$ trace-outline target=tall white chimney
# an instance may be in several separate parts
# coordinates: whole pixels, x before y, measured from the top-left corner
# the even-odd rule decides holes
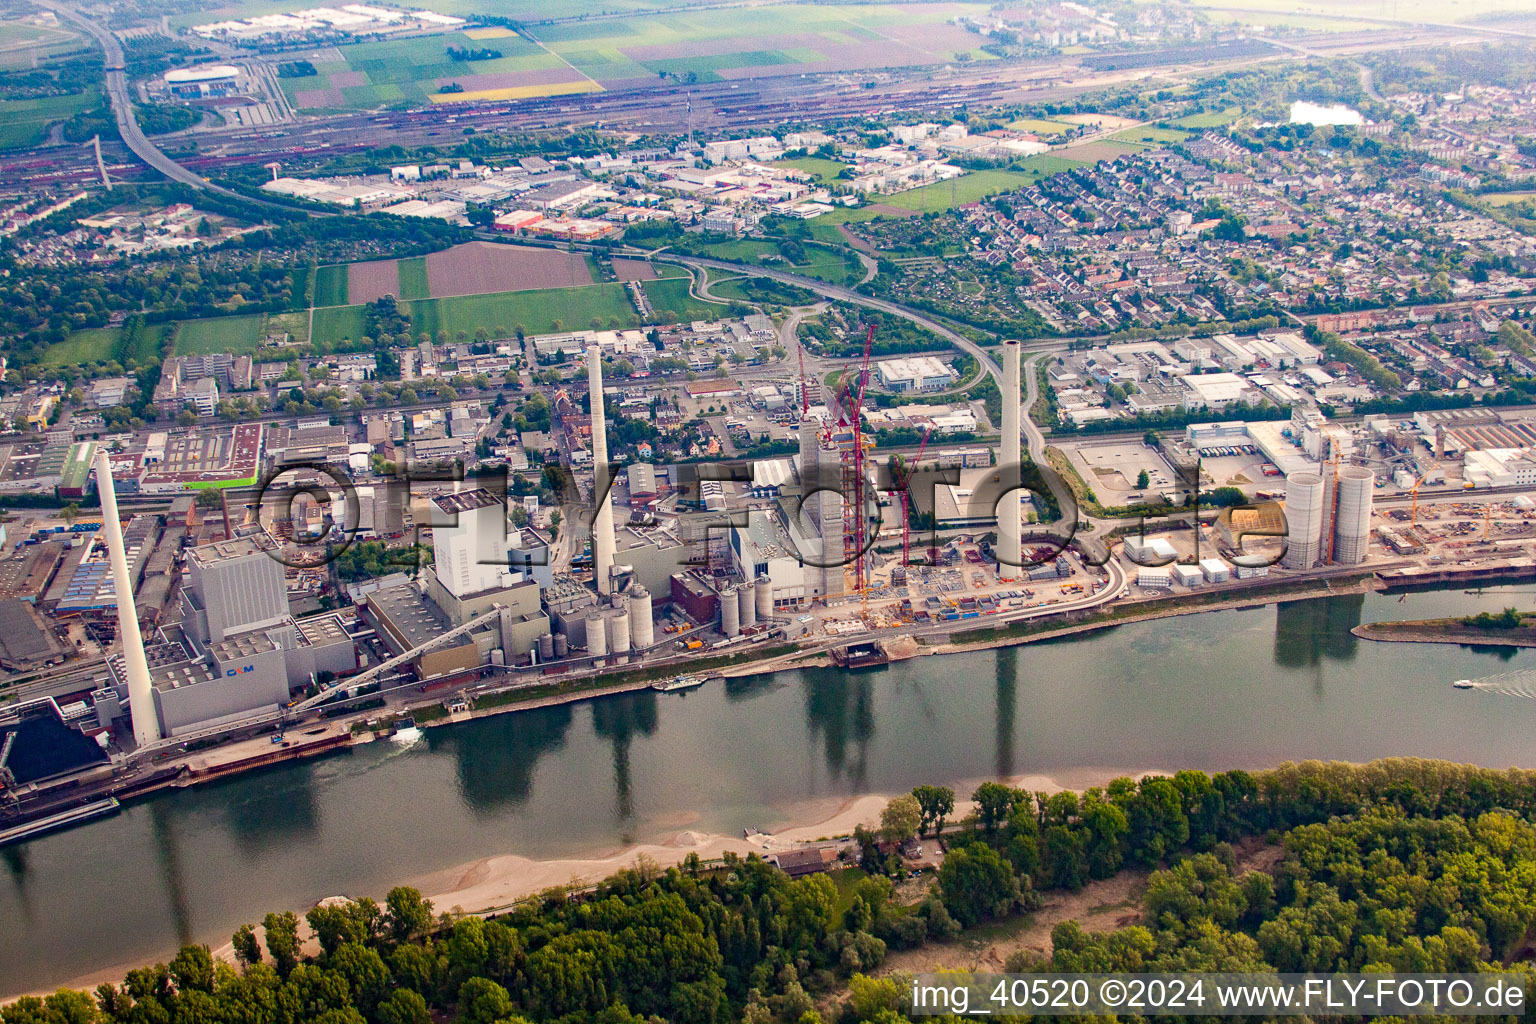
[[[96,479],[102,506],[103,522],[116,596],[119,635],[122,641],[128,681],[130,712],[136,746],[142,747],[162,739],[154,704],[150,675],[136,611],[110,465],[105,450],[98,450],[95,460]]]
[[[1003,344],[1003,370],[1001,430],[1002,436],[1001,470],[1003,488],[1015,487],[1020,483],[1021,449],[1020,413],[1022,400],[1021,391],[1021,354],[1019,342],[1010,339]],[[1021,491],[1010,490],[997,505],[999,575],[1012,575],[1015,567],[1021,563]]]
[[[587,355],[594,472],[595,497],[599,499],[592,527],[592,542],[595,582],[598,593],[606,595],[612,591],[611,577],[616,545],[615,532],[610,490],[612,479],[607,446],[600,348],[594,341],[587,350]]]

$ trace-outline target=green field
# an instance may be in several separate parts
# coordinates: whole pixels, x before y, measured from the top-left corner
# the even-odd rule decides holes
[[[348,300],[348,269],[346,265],[329,265],[317,268],[316,275],[314,305],[318,307],[339,306],[346,305]]]
[[[43,139],[48,127],[53,123],[66,120],[78,113],[93,109],[99,104],[99,95],[93,90],[77,94],[33,99],[0,101],[0,148],[21,148],[36,144]]]
[[[1233,107],[1220,112],[1207,112],[1190,115],[1176,120],[1172,123],[1185,128],[1203,128],[1222,127],[1235,121],[1242,113],[1241,109]]]
[[[1034,133],[1040,135],[1051,135],[1062,134],[1074,131],[1078,126],[1069,123],[1037,118],[1025,118],[1008,123],[1008,128],[1018,131]]]
[[[517,35],[476,40],[459,32],[344,45],[335,49],[342,61],[316,62],[317,76],[280,80],[283,90],[294,105],[305,109],[368,108],[399,101],[422,105],[448,81],[459,82],[467,91],[494,87],[490,80],[475,81],[479,76],[511,74],[564,67],[561,59]],[[454,61],[448,54],[449,49],[494,49],[503,57],[476,61]]]
[[[35,61],[41,61],[51,55],[80,48],[81,44],[79,37],[67,28],[31,24],[21,21],[0,21],[0,69],[32,68]]]
[[[771,165],[778,167],[795,168],[815,176],[819,182],[825,183],[836,179],[839,173],[846,169],[848,165],[840,161],[817,157],[799,157],[776,161]]]
[[[1189,132],[1173,129],[1165,129],[1148,126],[1144,126],[1123,131],[1109,137],[1109,141],[1154,147],[1183,141],[1189,137]]]
[[[424,299],[430,297],[426,261],[424,257],[398,260],[399,296],[400,300],[409,300]]]
[[[335,306],[315,309],[313,315],[312,341],[319,345],[334,345],[342,341],[360,339],[364,333],[363,306]]]
[[[43,355],[41,361],[44,366],[55,367],[86,364],[110,361],[123,332],[119,327],[105,328],[91,328],[74,331],[64,341],[51,344]]]
[[[526,333],[537,334],[590,328],[593,317],[606,329],[613,318],[628,327],[636,315],[624,285],[615,283],[579,287],[511,292],[422,300],[401,304],[412,318],[414,332],[425,331],[434,336],[440,330],[447,331],[450,338],[455,340],[460,331],[470,338],[480,326],[492,331],[497,325],[513,330],[521,324]]]
[[[158,360],[160,343],[171,325],[146,325],[134,352],[119,352],[124,332],[118,327],[84,329],[72,332],[66,340],[49,346],[41,360],[43,366],[56,367],[131,360],[142,366]]]
[[[680,322],[688,322],[696,320],[716,320],[723,314],[724,307],[718,304],[705,302],[695,298],[689,294],[690,282],[685,278],[671,278],[671,279],[643,282],[642,287],[658,316],[668,311]]]
[[[263,337],[264,315],[255,315],[201,319],[181,322],[176,337],[175,348],[177,355],[206,354],[210,353],[253,354],[260,348]]]
[[[1491,193],[1475,196],[1479,200],[1492,206],[1503,206],[1526,201],[1536,199],[1536,192],[1530,191],[1520,191],[1516,192]]]

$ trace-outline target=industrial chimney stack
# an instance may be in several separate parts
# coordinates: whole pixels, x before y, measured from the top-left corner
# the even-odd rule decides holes
[[[149,671],[136,611],[110,465],[105,450],[99,450],[94,462],[103,515],[103,528],[106,538],[116,598],[119,632],[122,643],[129,691],[129,707],[136,746],[143,747],[162,739],[155,708]]]
[[[1021,352],[1018,340],[1009,340],[1003,344],[1003,363],[1004,373],[1001,422],[1002,442],[1000,471],[1003,489],[1016,488],[1021,482],[1021,443],[1020,412],[1022,403],[1021,386]],[[1011,576],[1010,569],[1022,563],[1021,521],[1021,491],[1013,489],[1004,494],[997,508],[999,573]]]
[[[613,590],[611,577],[616,544],[611,495],[612,475],[607,448],[600,347],[593,342],[587,350],[587,356],[594,471],[594,497],[599,499],[591,530],[595,581],[597,592],[607,596]]]

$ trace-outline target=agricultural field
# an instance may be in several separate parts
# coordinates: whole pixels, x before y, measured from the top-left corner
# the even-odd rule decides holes
[[[41,141],[52,124],[65,121],[78,113],[96,108],[100,103],[99,93],[92,90],[71,95],[18,100],[0,101],[0,148],[19,148],[33,145]]]
[[[477,40],[465,32],[457,32],[340,46],[326,51],[342,60],[314,61],[318,76],[280,80],[292,104],[301,109],[367,109],[398,102],[421,105],[430,101],[474,99],[477,93],[504,90],[534,90],[524,95],[547,95],[589,88],[592,83],[543,48],[515,34]],[[503,55],[497,59],[455,62],[449,55],[450,48],[464,50],[494,49]],[[462,86],[463,92],[444,94],[441,90],[452,83]]]
[[[1176,120],[1172,123],[1184,128],[1207,128],[1222,127],[1235,121],[1241,116],[1242,112],[1239,108],[1233,107],[1219,112],[1213,111],[1193,114]]]
[[[537,289],[575,287],[594,283],[592,268],[585,257],[556,250],[488,242],[470,242],[425,256],[400,260],[381,260],[319,267],[316,276],[315,307],[361,305],[391,294],[404,301]]]
[[[311,339],[317,350],[329,350],[344,341],[355,341],[364,336],[364,318],[362,306],[335,306],[314,309]]]
[[[427,259],[423,257],[398,260],[398,299],[411,300],[428,298],[431,294],[429,284]]]
[[[344,265],[329,265],[317,267],[314,293],[314,306],[319,307],[342,306],[349,303],[348,268]]]
[[[551,16],[548,4],[533,0],[414,0],[410,6],[453,16],[471,18],[478,15],[494,15],[521,21],[534,21]],[[191,12],[171,16],[169,22],[175,28],[234,18],[247,18],[266,14],[287,12],[315,6],[306,0],[216,0]],[[577,17],[594,14],[610,14],[628,11],[638,14],[648,14],[688,5],[685,0],[562,0],[559,11],[562,16]]]
[[[82,44],[79,35],[54,20],[50,23],[49,16],[37,15],[20,19],[0,21],[0,70],[27,68],[51,55],[80,48]]]
[[[623,284],[612,283],[582,287],[512,292],[423,300],[404,304],[405,311],[412,317],[414,332],[426,332],[434,336],[441,330],[454,340],[460,332],[470,338],[479,327],[494,333],[499,326],[509,333],[521,325],[526,333],[534,334],[590,328],[593,318],[603,327],[632,325],[637,316]]]
[[[991,59],[980,50],[976,36],[949,22],[958,14],[984,14],[985,5],[962,3],[914,3],[910,4],[786,5],[782,4],[680,12],[620,19],[567,22],[551,26],[534,26],[530,31],[542,44],[596,82],[655,80],[663,75],[715,81],[763,76],[947,63],[963,52],[978,60]]]
[[[1244,5],[1243,22],[1252,23],[1255,14],[1270,12],[1281,23],[1316,29],[1318,18],[1333,20],[1357,17],[1446,22],[1464,22],[1492,15],[1530,12],[1529,4],[1519,0],[1344,0],[1340,2],[1320,3],[1315,0],[1256,0]],[[1194,6],[1226,7],[1220,0],[1195,0]]]

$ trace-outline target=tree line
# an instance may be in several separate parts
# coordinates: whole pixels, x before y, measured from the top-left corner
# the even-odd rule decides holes
[[[724,1024],[902,1024],[907,1009],[899,980],[870,978],[890,949],[948,941],[972,926],[1034,909],[1044,889],[1076,889],[1126,868],[1151,869],[1136,925],[1090,935],[1071,922],[1056,926],[1050,956],[1016,952],[1005,965],[1011,971],[1486,971],[1530,969],[1520,956],[1536,922],[1536,774],[1404,759],[1354,765],[1307,762],[1264,772],[1197,772],[1114,781],[1081,793],[1036,793],[989,781],[972,793],[976,809],[957,822],[954,791],[925,785],[889,804],[878,828],[854,834],[861,867],[794,879],[754,855],[705,865],[695,854],[665,872],[645,860],[586,891],[551,890],[494,919],[440,913],[414,889],[396,888],[384,899],[326,903],[304,915],[315,951],[308,953],[297,915],[277,912],[235,931],[233,965],[215,960],[206,946],[187,945],[170,962],[130,971],[121,984],[21,999],[0,1010],[2,1024],[400,1024],[560,1022],[564,1024]],[[920,833],[941,836],[947,851],[927,893],[898,898],[892,877],[905,871],[897,850]],[[1279,861],[1267,871],[1241,862],[1267,839],[1279,844]]]

